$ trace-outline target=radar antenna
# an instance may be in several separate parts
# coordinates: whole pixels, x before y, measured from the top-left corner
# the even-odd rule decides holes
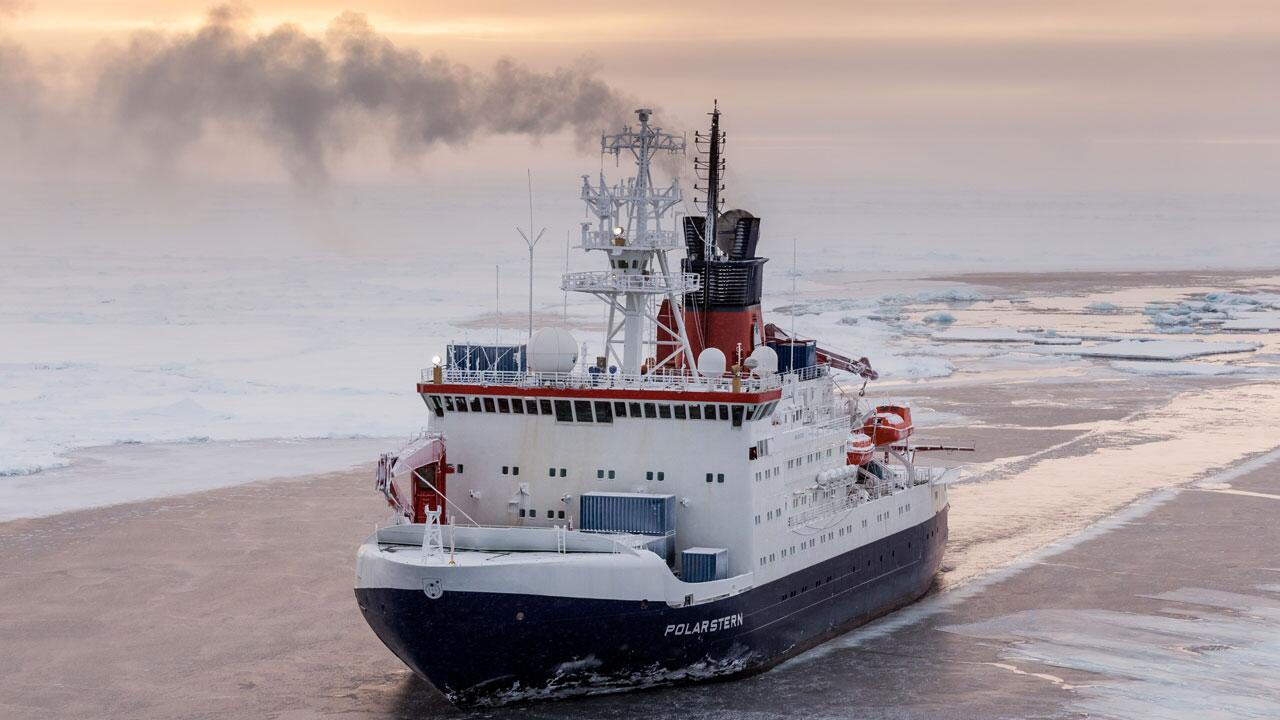
[[[704,185],[695,184],[694,189],[706,193],[702,203],[706,217],[703,229],[704,255],[707,261],[714,259],[716,250],[717,226],[721,205],[720,192],[724,189],[722,178],[725,167],[722,151],[724,136],[719,127],[720,113],[718,109],[718,100],[714,100],[709,134],[695,133],[695,142],[702,157],[695,158],[694,163],[696,173]],[[709,303],[710,283],[703,283],[703,308],[707,307]],[[703,337],[707,335],[708,313],[703,313]]]
[[[682,295],[701,289],[699,276],[671,271],[666,252],[683,247],[674,229],[663,226],[667,214],[683,200],[678,177],[665,188],[654,187],[651,168],[653,156],[659,152],[675,155],[685,154],[686,139],[651,125],[652,109],[636,109],[639,127],[626,126],[620,133],[601,136],[601,155],[613,155],[617,162],[625,152],[635,159],[636,176],[608,186],[602,171],[594,184],[589,176],[582,176],[581,198],[597,222],[581,224],[581,248],[604,251],[609,257],[609,271],[565,273],[561,288],[593,294],[609,304],[604,344],[606,358],[618,364],[624,373],[635,374],[671,366],[671,362],[683,353],[686,367],[694,367],[692,352],[681,312],[662,313],[653,307],[660,297],[668,308],[677,308]],[[649,324],[677,339],[675,350],[659,358],[657,333],[648,332]],[[646,354],[645,345],[654,345],[654,356]]]

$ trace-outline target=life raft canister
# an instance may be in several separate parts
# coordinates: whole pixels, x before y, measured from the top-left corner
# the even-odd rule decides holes
[[[875,446],[887,445],[904,441],[913,431],[910,408],[905,406],[885,405],[876,407],[874,412],[867,418],[862,428],[862,433],[870,437]]]
[[[873,458],[875,446],[871,437],[861,432],[851,432],[847,440],[846,445],[847,466],[863,466]]]

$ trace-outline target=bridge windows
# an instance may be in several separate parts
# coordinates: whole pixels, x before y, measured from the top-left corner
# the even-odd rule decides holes
[[[572,408],[569,400],[554,400],[556,420],[560,422],[573,422]]]
[[[743,423],[760,417],[770,402],[763,405],[731,404],[695,404],[576,399],[424,395],[424,401],[436,416],[443,417],[446,412],[482,412],[504,414],[548,415],[560,422],[599,423],[612,423],[615,417],[637,419],[713,420],[732,421],[734,427],[741,427]],[[756,457],[768,454],[768,449],[757,444]]]
[[[596,422],[605,423],[612,423],[613,419],[612,404],[608,401],[596,401],[594,404]]]

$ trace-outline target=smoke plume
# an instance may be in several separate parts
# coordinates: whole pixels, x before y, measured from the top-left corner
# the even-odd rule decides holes
[[[333,159],[356,142],[371,136],[387,139],[398,158],[414,158],[441,144],[458,145],[485,134],[516,134],[535,137],[570,131],[583,141],[623,121],[634,103],[602,81],[589,68],[562,68],[543,73],[506,58],[485,72],[395,45],[359,14],[347,13],[337,18],[322,37],[310,36],[294,25],[283,25],[263,34],[250,31],[243,8],[222,6],[212,9],[200,29],[184,34],[150,33],[136,36],[127,47],[106,51],[98,57],[83,101],[64,101],[60,107],[75,107],[83,133],[104,134],[112,144],[141,148],[157,164],[170,163],[207,134],[221,130],[250,133],[274,149],[291,176],[302,186],[324,185]],[[0,46],[0,94],[22,99],[0,113],[0,122],[22,131],[38,114],[41,127],[68,128],[68,118],[51,118],[53,105],[42,100],[42,81],[18,48]],[[0,0],[0,12],[13,2]]]

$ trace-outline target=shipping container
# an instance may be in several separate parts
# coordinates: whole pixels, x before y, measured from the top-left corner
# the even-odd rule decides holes
[[[446,347],[449,366],[454,369],[472,371],[492,371],[515,372],[523,371],[526,367],[526,345],[485,345],[451,344]]]
[[[685,582],[705,582],[715,580],[726,579],[728,570],[727,549],[723,548],[714,548],[698,547],[684,550],[681,554],[681,579]]]
[[[579,526],[582,531],[663,535],[675,532],[675,495],[667,494],[588,492],[580,496]]]
[[[775,351],[778,359],[778,372],[782,373],[798,371],[806,368],[813,367],[817,364],[817,352],[816,341],[782,341],[769,343],[769,347]]]

